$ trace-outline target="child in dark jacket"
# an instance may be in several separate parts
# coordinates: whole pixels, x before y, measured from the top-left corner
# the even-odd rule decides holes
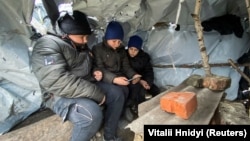
[[[111,21],[108,25],[105,32],[104,41],[96,45],[92,48],[94,59],[95,68],[96,67],[103,71],[103,77],[101,81],[108,83],[108,87],[105,85],[101,86],[102,88],[107,90],[114,94],[114,96],[121,96],[124,106],[123,104],[124,109],[116,112],[114,116],[118,119],[124,114],[127,108],[126,103],[129,92],[128,87],[129,83],[138,83],[140,79],[141,75],[137,74],[132,68],[129,64],[128,57],[125,48],[122,44],[122,41],[124,36],[124,32],[122,27],[120,23],[115,21]],[[115,134],[112,136],[104,136],[105,140],[118,140],[119,138]],[[106,124],[116,126],[117,124],[112,120],[104,119]],[[110,131],[110,128],[104,128],[104,131]],[[132,81],[127,81],[132,78],[136,78]],[[111,114],[112,110],[105,112]],[[114,101],[107,101],[107,103],[111,103]],[[114,109],[117,109],[117,107],[110,107]],[[111,132],[114,133],[114,131]]]
[[[160,93],[160,89],[153,83],[154,81],[154,75],[153,68],[150,61],[151,61],[150,58],[149,54],[148,54],[142,50],[142,45],[143,41],[139,36],[135,35],[130,37],[128,44],[128,51],[127,49],[128,57],[131,66],[137,73],[142,75],[141,79],[140,79],[139,83],[135,84],[130,84],[129,87],[129,98],[131,102],[131,106],[132,110],[136,115],[137,113],[137,109],[138,105],[146,100],[145,98],[145,94],[148,93],[152,95],[153,96],[155,96]]]

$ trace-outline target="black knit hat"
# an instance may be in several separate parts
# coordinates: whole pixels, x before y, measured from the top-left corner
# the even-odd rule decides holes
[[[79,11],[73,11],[73,15],[72,16],[67,13],[62,17],[59,18],[58,21],[59,28],[66,34],[77,35],[87,35],[91,34],[91,30],[86,14],[83,13]]]

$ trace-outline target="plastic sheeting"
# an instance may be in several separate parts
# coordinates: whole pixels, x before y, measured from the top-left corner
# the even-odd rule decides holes
[[[129,36],[133,34],[139,34],[144,40],[144,50],[151,55],[153,65],[171,65],[174,67],[168,68],[154,68],[157,85],[161,86],[172,85],[176,86],[192,74],[204,74],[202,68],[182,68],[177,66],[183,64],[200,64],[201,60],[196,33],[194,29],[194,23],[191,14],[194,12],[195,0],[116,0],[55,0],[58,5],[65,2],[69,3],[73,2],[73,9],[82,11],[95,18],[95,34],[91,39],[92,44],[101,41],[105,27],[110,20],[116,20],[122,22],[125,30],[125,45]],[[30,70],[29,61],[29,49],[34,44],[29,38],[34,34],[31,30],[31,25],[37,28],[37,30],[43,33],[51,27],[45,13],[44,9],[41,9],[41,4],[34,7],[34,0],[9,0],[0,2],[0,26],[0,116],[0,134],[6,133],[14,126],[26,118],[41,107],[41,94],[38,83],[34,75]],[[249,49],[249,35],[245,31],[242,38],[238,38],[234,34],[222,35],[215,31],[204,33],[204,40],[207,51],[210,57],[210,63],[225,63],[230,58],[234,61]],[[248,17],[247,11],[245,5],[245,0],[202,0],[201,17],[202,21],[215,17],[227,14],[234,14],[240,17],[244,22],[244,18]],[[232,79],[231,87],[226,90],[227,94],[226,98],[233,101],[236,97],[240,75],[229,66],[222,67],[212,67],[212,73],[217,75],[230,76]],[[180,31],[176,31],[168,27],[158,28],[152,28],[157,22],[178,24],[181,26]],[[246,31],[245,23],[241,22]]]
[[[0,135],[8,131],[15,125],[26,118],[35,111],[39,109],[41,105],[41,96],[39,86],[37,80],[31,72],[29,66],[29,55],[28,48],[31,44],[31,40],[29,38],[31,35],[27,21],[29,22],[32,9],[33,2],[31,0],[30,2],[10,0],[11,1],[1,1],[0,8],[1,15],[0,26],[1,24],[0,31]]]
[[[173,31],[167,28],[159,30],[155,29],[150,33],[150,37],[147,42],[145,50],[151,55],[152,63],[155,65],[159,64],[168,66],[169,65],[173,67],[165,68],[154,68],[155,74],[155,80],[157,85],[163,87],[167,84],[169,85],[176,86],[191,75],[194,74],[198,74],[204,76],[204,70],[199,67],[194,67],[202,64],[202,62],[197,39],[197,34],[192,31]],[[248,51],[248,47],[250,46],[249,35],[245,33],[242,38],[237,38],[234,34],[226,35],[221,35],[217,32],[213,31],[213,32],[204,33],[204,41],[209,57],[209,64],[219,64],[215,67],[211,67],[211,72],[216,75],[230,77],[231,79],[231,87],[226,90],[226,99],[231,100],[235,100],[237,96],[239,84],[240,74],[232,68],[229,63],[227,66],[224,65],[228,63],[228,59],[237,60],[244,52]],[[184,64],[193,65],[191,68],[179,67]],[[220,66],[218,65],[223,64]]]

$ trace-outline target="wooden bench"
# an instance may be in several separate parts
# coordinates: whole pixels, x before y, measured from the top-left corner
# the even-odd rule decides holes
[[[200,125],[208,125],[213,117],[220,102],[224,94],[224,91],[212,91],[207,88],[198,88],[188,85],[184,82],[177,86],[165,91],[154,97],[148,101],[143,103],[139,105],[139,118],[135,120],[126,127],[126,128],[130,128],[136,134],[142,135],[143,133],[143,128],[145,124],[150,125],[189,125],[193,124]],[[160,98],[168,92],[179,92],[181,91],[186,91],[193,92],[196,94],[197,98],[197,102],[198,102],[196,111],[192,114],[190,118],[186,120],[179,117],[174,114],[163,111],[160,107]]]
[[[124,141],[143,141],[143,128],[144,124],[187,124],[204,124],[202,125],[222,123],[219,120],[215,123],[211,123],[211,120],[215,117],[214,113],[220,113],[216,115],[223,119],[222,122],[232,124],[250,124],[250,120],[244,112],[244,106],[240,103],[233,103],[233,105],[230,103],[221,101],[224,93],[223,91],[219,92],[215,92],[210,90],[206,88],[196,88],[183,83],[178,86],[169,88],[158,95],[143,103],[139,105],[139,118],[129,124],[125,123],[124,126],[124,130],[120,130],[120,134],[124,139]],[[32,115],[27,119],[14,128],[13,130],[5,134],[0,136],[0,141],[37,141],[35,140],[44,141],[69,141],[71,133],[72,128],[72,124],[69,122],[62,122],[62,119],[51,111],[47,109],[47,110],[37,112]],[[165,94],[172,91],[194,91],[197,95],[198,105],[197,109],[191,116],[188,120],[185,120],[180,118],[174,114],[171,114],[163,111],[160,107],[160,98]],[[96,141],[101,141],[101,138],[97,138]],[[236,111],[237,113],[230,112],[231,110]],[[229,114],[230,118],[225,115]],[[246,116],[245,120],[241,119]],[[217,110],[221,107],[221,110]],[[231,118],[235,116],[235,118]]]
[[[53,113],[48,109],[46,110],[35,113],[32,115],[27,119],[15,127],[9,132],[0,136],[0,140],[3,141],[53,141],[69,141],[71,133],[72,128],[72,124],[69,122],[62,122],[62,118],[61,118]]]

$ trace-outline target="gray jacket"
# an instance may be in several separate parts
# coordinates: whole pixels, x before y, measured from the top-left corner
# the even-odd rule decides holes
[[[32,53],[31,60],[32,70],[37,78],[39,82],[45,101],[48,99],[61,97],[72,98],[86,97],[95,101],[99,104],[104,97],[104,93],[96,85],[91,82],[91,80],[94,80],[91,75],[92,75],[92,57],[90,52],[88,48],[80,52],[73,48],[70,44],[63,40],[58,37],[50,35],[45,35],[45,36],[37,40]],[[53,104],[48,107],[52,108]]]

